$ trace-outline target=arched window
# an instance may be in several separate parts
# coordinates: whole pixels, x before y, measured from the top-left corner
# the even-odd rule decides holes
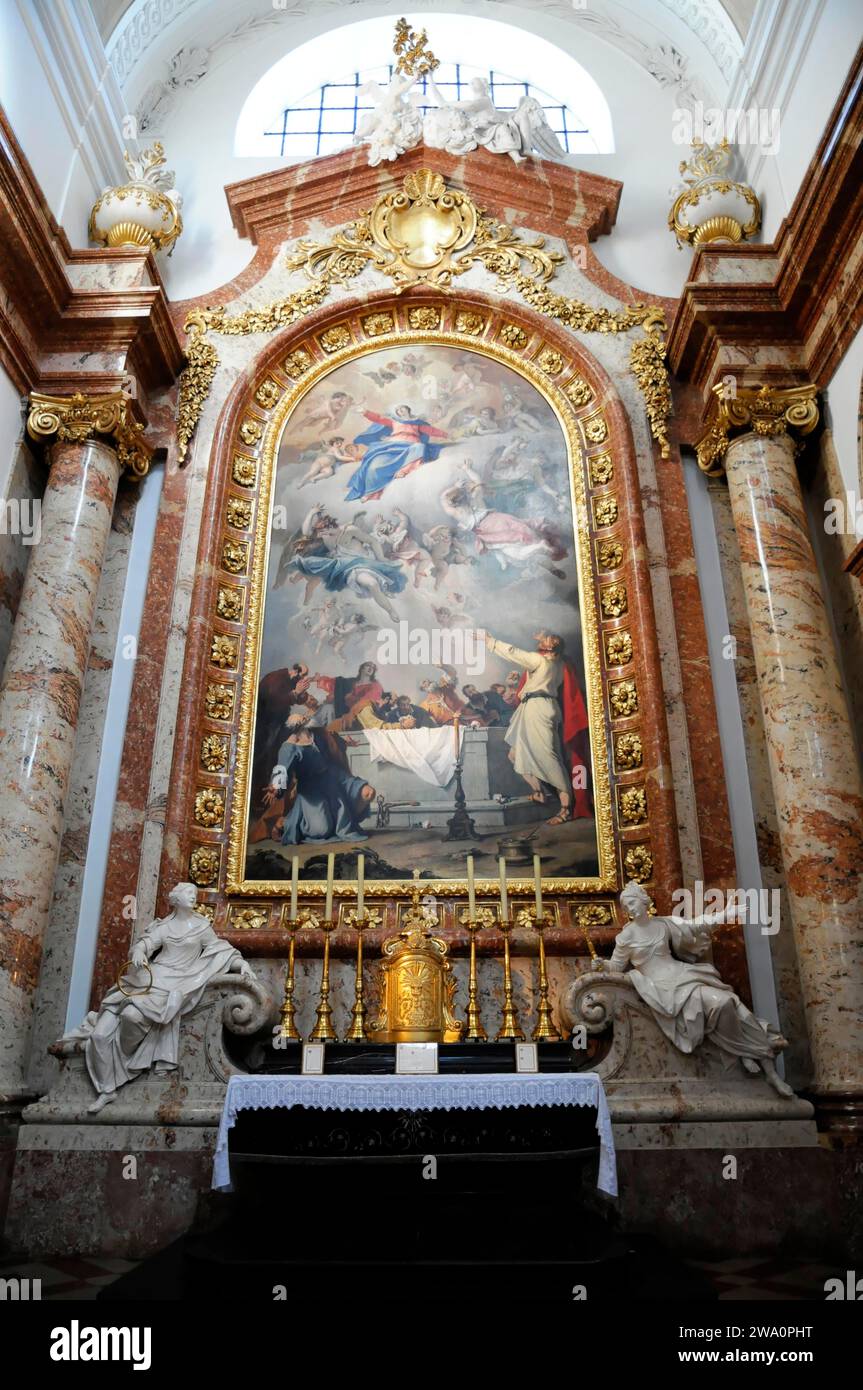
[[[380,59],[391,51],[393,24],[388,16],[341,27],[304,44],[274,64],[251,91],[237,122],[235,154],[300,160],[331,153],[351,145],[359,117],[372,106],[360,89],[370,79],[386,86],[393,72],[392,63]],[[502,109],[514,109],[525,94],[537,97],[566,153],[604,153],[614,150],[610,110],[598,85],[572,57],[545,40],[509,24],[471,17],[436,14],[425,18],[429,41],[441,63],[433,76],[445,100],[465,96],[471,77],[485,77],[495,104]],[[427,92],[427,79],[419,79],[415,91],[421,107]]]

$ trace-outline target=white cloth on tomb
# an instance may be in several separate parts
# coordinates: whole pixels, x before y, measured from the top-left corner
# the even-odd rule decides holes
[[[428,784],[445,788],[454,776],[456,758],[454,735],[452,725],[439,728],[419,728],[407,730],[366,730],[370,753],[370,761],[387,762],[411,772]],[[459,739],[464,735],[460,729]]]
[[[499,1073],[464,1075],[371,1076],[360,1075],[336,1077],[303,1075],[235,1075],[229,1078],[214,1156],[212,1187],[217,1190],[231,1191],[229,1133],[240,1110],[303,1108],[354,1111],[506,1109],[518,1107],[589,1106],[597,1109],[596,1128],[600,1141],[597,1188],[611,1196],[617,1196],[616,1161],[612,1125],[602,1081],[595,1072],[571,1073]]]

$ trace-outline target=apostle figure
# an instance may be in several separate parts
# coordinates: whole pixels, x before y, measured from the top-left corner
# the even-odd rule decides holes
[[[689,920],[649,915],[650,899],[642,886],[631,880],[620,893],[620,903],[630,920],[617,937],[610,961],[598,963],[597,968],[629,972],[634,988],[652,1012],[664,1035],[682,1052],[690,1054],[706,1039],[731,1056],[738,1057],[746,1070],[756,1075],[760,1069],[773,1089],[782,1096],[793,1096],[793,1091],[777,1074],[774,1058],[788,1043],[770,1024],[757,1018],[743,1003],[712,965],[700,961],[709,949],[711,928],[728,920],[727,914]]]
[[[572,667],[563,660],[563,642],[559,635],[543,631],[536,634],[537,649],[533,652],[522,650],[486,634],[486,644],[489,650],[524,668],[526,675],[519,691],[519,700],[505,735],[514,769],[532,788],[532,800],[542,805],[547,799],[543,784],[552,787],[558,795],[560,808],[547,824],[564,824],[573,815],[573,791],[575,795],[575,817],[591,815],[586,787],[587,777],[586,756],[580,747],[588,727],[586,707]]]
[[[195,913],[197,890],[192,883],[179,883],[168,896],[172,911],[163,919],[154,921],[133,948],[130,963],[134,970],[121,987],[115,984],[106,994],[98,1011],[90,1011],[81,1027],[66,1036],[70,1039],[85,1039],[84,1053],[87,1069],[98,1097],[88,1108],[94,1114],[116,1099],[117,1088],[151,1068],[159,1075],[177,1069],[180,1020],[197,1006],[208,983],[217,975],[232,972],[254,980],[254,972],[236,949],[216,935],[206,917]]]
[[[362,840],[367,839],[359,824],[369,810],[376,793],[374,788],[362,779],[352,775],[347,767],[333,755],[335,750],[326,738],[326,731],[315,732],[303,727],[291,729],[279,750],[277,763],[272,772],[269,785],[263,793],[267,805],[284,795],[286,807],[280,837],[283,844]]]
[[[351,477],[346,496],[347,501],[378,499],[393,479],[407,476],[425,463],[434,461],[449,442],[445,433],[425,420],[414,416],[410,405],[398,405],[389,417],[370,411],[362,412],[374,427],[356,437],[353,443],[368,446],[359,467]]]

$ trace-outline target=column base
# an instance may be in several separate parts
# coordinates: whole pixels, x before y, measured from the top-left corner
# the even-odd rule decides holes
[[[807,1093],[806,1097],[814,1106],[816,1123],[819,1132],[856,1142],[863,1138],[863,1092],[848,1091],[823,1094]]]

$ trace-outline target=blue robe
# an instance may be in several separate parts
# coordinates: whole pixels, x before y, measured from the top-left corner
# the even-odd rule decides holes
[[[324,755],[315,744],[301,745],[285,741],[279,750],[278,763],[285,767],[289,777],[293,774],[296,778],[296,793],[292,806],[285,817],[281,843],[325,842],[335,840],[359,840],[368,838],[360,829],[359,799],[365,780],[351,775]]]
[[[357,501],[384,489],[406,464],[420,460],[423,464],[437,460],[444,445],[430,442],[425,436],[415,443],[391,440],[392,428],[390,424],[377,424],[354,439],[354,443],[366,446],[366,452],[358,468],[351,477],[346,494],[346,501]],[[430,427],[429,422],[412,417],[400,423]]]
[[[348,587],[356,589],[351,582],[351,575],[356,571],[372,571],[377,577],[383,592],[398,593],[405,589],[406,579],[400,562],[381,560],[370,556],[340,553],[324,555],[297,555],[290,564],[305,576],[322,580],[328,592],[339,592]]]

